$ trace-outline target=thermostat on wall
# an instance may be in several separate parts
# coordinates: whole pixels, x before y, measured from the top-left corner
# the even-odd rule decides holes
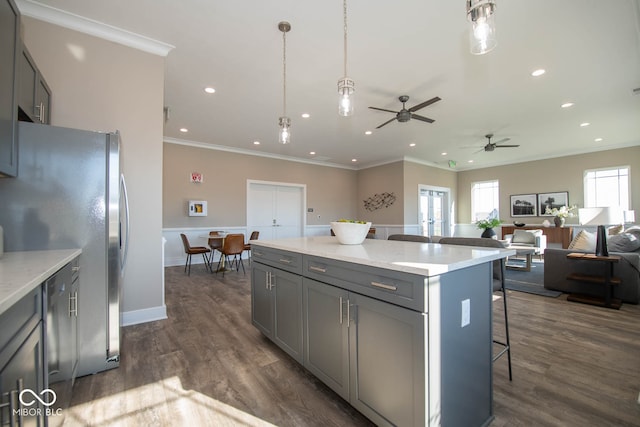
[[[207,216],[207,201],[200,201],[190,200],[189,202],[188,215],[191,216]]]

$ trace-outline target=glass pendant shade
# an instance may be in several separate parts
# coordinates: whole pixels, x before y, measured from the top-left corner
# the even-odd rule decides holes
[[[352,116],[354,109],[354,81],[348,77],[344,77],[338,81],[339,107],[339,116]]]
[[[291,136],[290,129],[291,121],[289,117],[283,116],[279,118],[279,135],[278,142],[282,144],[289,144]]]
[[[484,54],[494,49],[497,45],[495,22],[494,16],[495,12],[495,1],[489,0],[467,0],[467,14],[472,26],[469,33],[470,39],[470,50],[472,54],[477,55]]]

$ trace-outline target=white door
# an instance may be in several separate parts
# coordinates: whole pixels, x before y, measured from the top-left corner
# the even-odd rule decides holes
[[[303,236],[304,200],[304,185],[282,184],[256,182],[249,182],[248,186],[247,215],[247,232],[260,231],[259,238],[264,240]]]

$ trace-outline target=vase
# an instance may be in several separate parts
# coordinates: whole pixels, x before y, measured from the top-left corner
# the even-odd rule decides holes
[[[554,217],[554,223],[556,227],[563,227],[565,222],[565,218],[559,217]]]
[[[481,235],[482,238],[497,238],[496,235],[495,230],[494,232],[493,228],[486,228]]]

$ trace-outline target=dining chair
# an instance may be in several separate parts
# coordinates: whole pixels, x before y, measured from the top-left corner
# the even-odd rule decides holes
[[[191,246],[188,239],[186,235],[181,233],[180,235],[182,240],[185,253],[187,257],[185,264],[185,272],[187,272],[187,266],[188,268],[188,275],[190,275],[190,271],[192,259],[192,255],[202,254],[205,264],[205,268],[209,271],[211,267],[210,264],[210,260],[208,254],[212,252],[209,248],[202,246]]]
[[[239,271],[240,264],[243,269],[243,273],[246,273],[244,265],[242,261],[242,254],[244,250],[245,235],[241,233],[236,233],[234,234],[226,234],[223,245],[221,249],[221,255],[216,272],[222,270],[224,276],[227,264],[232,269],[235,262],[236,267],[236,271]],[[230,260],[230,256],[234,257]]]
[[[208,239],[208,245],[211,250],[210,261],[211,259],[211,265],[213,264],[214,254],[216,250],[220,251],[222,247],[224,239],[224,233],[221,231],[210,231]]]
[[[501,291],[504,309],[505,341],[501,341],[493,339],[493,343],[502,346],[502,350],[492,357],[494,362],[506,353],[508,358],[509,381],[513,381],[512,380],[511,349],[510,345],[507,308],[507,295],[505,287],[505,258],[493,261],[493,292]],[[485,238],[445,237],[439,240],[439,244],[446,244],[472,246],[490,247],[495,248],[505,248],[497,239]]]
[[[244,251],[248,251],[248,258],[250,264],[251,262],[251,240],[257,240],[259,236],[259,231],[253,231],[250,236],[250,238],[248,242],[244,244]]]

